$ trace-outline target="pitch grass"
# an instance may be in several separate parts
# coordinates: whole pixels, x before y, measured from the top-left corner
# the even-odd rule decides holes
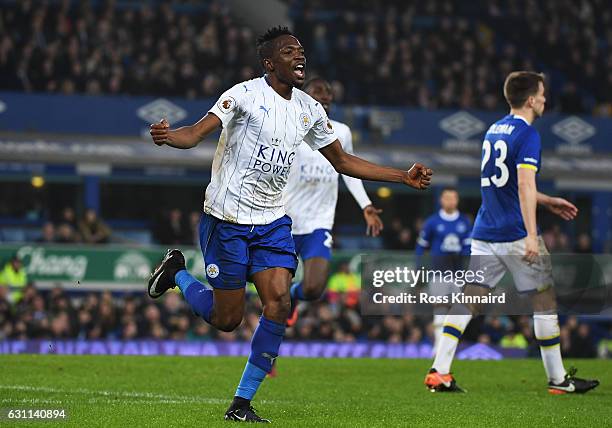
[[[579,375],[598,377],[602,383],[599,388],[586,395],[551,396],[546,391],[542,364],[540,360],[460,361],[453,365],[460,384],[470,392],[464,395],[431,393],[421,384],[430,362],[425,360],[319,359],[279,358],[278,377],[266,380],[253,403],[263,417],[270,418],[275,426],[299,427],[304,426],[330,427],[453,426],[485,427],[584,426],[604,427],[612,425],[612,362],[598,360],[566,361],[567,366],[573,363],[580,368]],[[65,408],[70,416],[67,421],[39,423],[47,428],[57,424],[84,427],[154,427],[229,427],[237,425],[222,420],[244,365],[245,358],[22,355],[1,355],[0,360],[0,408]],[[3,419],[0,425],[29,426],[27,422],[12,422]]]

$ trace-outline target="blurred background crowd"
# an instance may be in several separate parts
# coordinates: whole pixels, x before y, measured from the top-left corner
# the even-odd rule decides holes
[[[332,82],[336,103],[351,107],[392,106],[438,112],[444,109],[470,109],[499,112],[508,110],[501,90],[504,77],[513,69],[545,71],[549,90],[547,109],[570,114],[612,117],[612,11],[606,0],[497,0],[451,1],[285,0],[293,29],[306,49],[309,76],[320,74]],[[0,0],[0,91],[62,95],[83,94],[94,103],[105,95],[121,97],[133,95],[213,99],[237,82],[262,75],[254,47],[257,31],[241,22],[221,0],[146,1],[98,0]],[[174,246],[197,247],[204,178],[180,182],[166,170],[146,176],[137,170],[138,179],[99,174],[90,188],[77,166],[45,184],[42,172],[30,181],[30,170],[21,176],[0,161],[1,172],[0,203],[0,243],[62,244],[65,249],[85,245]],[[72,288],[39,289],[29,278],[20,259],[14,257],[0,265],[0,339],[115,339],[250,340],[261,310],[258,298],[251,291],[243,324],[233,333],[218,332],[189,312],[179,293],[169,293],[160,301],[153,301],[142,294],[76,291]],[[431,343],[432,329],[430,318],[407,316],[361,317],[359,309],[360,278],[341,263],[329,278],[328,291],[322,300],[301,306],[298,323],[286,332],[289,340],[351,342],[369,340],[393,343]],[[381,238],[367,238],[360,210],[344,188],[340,191],[333,246],[339,249],[413,251],[425,218],[437,210],[435,189],[425,195],[367,187],[375,205],[383,209],[384,230]],[[544,239],[551,253],[592,253],[597,234],[593,232],[593,194],[605,191],[605,183],[565,193],[581,210],[577,221],[565,224],[545,213],[538,213]],[[529,317],[480,318],[471,324],[464,336],[470,341],[524,349],[536,356],[539,352]],[[612,332],[609,321],[599,322],[584,318],[562,317],[563,353],[571,357],[612,356]],[[473,218],[480,203],[476,163],[473,176],[460,183],[461,211]],[[55,161],[33,166],[32,171],[67,167]],[[0,132],[15,133],[0,115]],[[611,240],[595,252],[610,252]],[[114,135],[111,125],[109,134],[118,141],[124,135]],[[370,129],[370,117],[361,128]],[[96,204],[86,203],[93,193]],[[560,160],[574,160],[571,153]],[[84,139],[98,141],[95,134]]]
[[[550,107],[566,112],[577,113],[591,111],[607,115],[611,114],[612,86],[612,13],[604,7],[605,0],[546,0],[501,0],[460,2],[445,0],[422,2],[393,1],[389,2],[297,0],[292,2],[296,30],[305,45],[310,48],[310,64],[334,78],[345,102],[354,103],[410,105],[425,109],[448,108],[475,108],[487,110],[505,109],[506,105],[500,89],[504,78],[510,71],[520,69],[540,69],[550,76],[556,95],[549,100]]]
[[[43,244],[66,243],[104,244],[126,242],[122,237],[113,235],[113,231],[101,217],[93,210],[86,210],[79,221],[72,207],[65,207],[57,218],[45,222],[40,230],[34,233],[34,241]],[[201,213],[197,211],[186,213],[177,207],[161,212],[152,223],[150,232],[154,243],[169,246],[199,246],[198,228]],[[375,241],[380,249],[414,251],[417,238],[423,226],[424,218],[420,216],[412,217],[384,216],[386,223],[381,237]],[[557,253],[593,253],[591,235],[586,231],[579,232],[573,238],[563,230],[562,225],[558,220],[543,225],[542,236],[550,252]],[[341,249],[354,249],[349,242],[341,237],[334,241],[334,247]],[[468,211],[467,215],[473,220],[474,214]]]
[[[451,108],[506,109],[500,88],[505,76],[514,69],[540,69],[548,74],[555,94],[548,106],[564,112],[612,115],[612,13],[605,7],[606,0],[482,0],[467,2],[436,0],[425,2],[388,1],[384,2],[294,0],[288,2],[296,33],[306,48],[310,74],[322,73],[333,82],[337,101],[346,104],[401,105],[426,109]],[[24,1],[4,2],[0,15],[0,89],[90,94],[137,94],[194,97],[214,97],[237,82],[259,76],[261,71],[255,54],[253,31],[232,18],[227,5],[220,1],[168,3],[64,1],[50,2]]]
[[[89,95],[109,94],[160,95],[173,95],[191,98],[218,96],[219,92],[239,81],[252,78],[259,71],[253,46],[254,36],[250,28],[234,23],[221,2],[204,3],[200,6],[192,5],[186,13],[177,13],[167,2],[153,8],[150,4],[134,2],[117,9],[114,1],[92,3],[85,1],[76,4],[68,0],[57,2],[26,1],[4,4],[0,13],[0,88],[31,92],[85,93]]]
[[[240,327],[231,333],[220,332],[192,314],[179,293],[168,293],[161,301],[152,301],[141,294],[114,296],[110,291],[69,295],[60,286],[42,293],[31,284],[24,288],[19,303],[9,303],[7,287],[0,287],[0,339],[57,339],[127,340],[150,339],[156,340],[249,341],[257,325],[261,310],[260,301],[254,293],[248,293],[245,317]],[[286,340],[352,342],[368,340],[391,343],[433,343],[433,332],[430,319],[411,315],[397,316],[362,317],[359,312],[359,290],[344,290],[333,284],[335,276],[331,276],[329,289],[324,299],[301,307],[297,324],[287,330]],[[503,348],[525,349],[532,356],[539,356],[539,349],[533,335],[532,317],[527,316],[476,318],[465,333],[465,340],[480,343],[497,345]],[[612,357],[612,333],[604,326],[581,321],[575,317],[563,317],[561,331],[564,356],[581,358]]]
[[[612,13],[603,0],[506,0],[458,2],[446,0],[369,2],[361,1],[288,0],[289,17],[307,52],[309,77],[319,73],[332,81],[339,105],[394,105],[431,110],[451,108],[490,110],[506,110],[501,89],[505,75],[512,69],[536,69],[547,73],[550,92],[546,109],[611,116],[612,84]],[[257,33],[237,20],[227,4],[217,0],[132,2],[108,0],[1,1],[0,15],[0,90],[59,94],[176,96],[190,98],[213,98],[237,82],[261,75],[253,44]],[[173,187],[126,182],[100,182],[100,207],[94,212],[82,203],[83,185],[59,181],[40,187],[21,182],[0,186],[0,198],[13,201],[0,206],[0,241],[13,242],[27,241],[75,243],[197,244],[197,224],[202,201],[202,183]],[[412,250],[424,218],[436,207],[429,198],[411,194],[372,199],[383,208],[387,226],[383,239],[365,241],[358,211],[345,191],[341,191],[339,205],[348,208],[337,213],[336,247]],[[547,217],[543,223],[546,241],[552,251],[588,251],[591,246],[590,201],[571,198],[582,212],[573,227]],[[465,196],[464,213],[474,216],[480,196],[474,192]],[[407,204],[417,208],[406,211]]]

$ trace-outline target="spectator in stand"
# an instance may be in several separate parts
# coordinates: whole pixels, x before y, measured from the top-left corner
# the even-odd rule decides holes
[[[187,339],[190,340],[206,341],[211,340],[212,337],[211,330],[208,324],[200,320],[196,320],[195,324],[189,331],[187,335]]]
[[[402,220],[396,217],[391,220],[390,225],[383,230],[383,238],[386,249],[395,250],[406,250],[413,249],[414,246],[413,241],[413,234],[411,230],[403,225]]]
[[[67,223],[63,223],[58,226],[57,231],[56,243],[74,243],[79,242],[79,237],[74,229]]]
[[[392,104],[422,108],[458,108],[497,109],[504,106],[499,79],[513,69],[536,69],[532,59],[537,52],[538,68],[553,76],[563,76],[562,85],[552,91],[563,95],[549,102],[564,111],[578,113],[592,108],[601,114],[612,114],[612,64],[608,53],[612,16],[607,0],[584,0],[579,3],[553,0],[527,1],[478,0],[470,2],[435,0],[424,2],[325,2],[318,0],[291,1],[291,16],[309,57],[309,73],[330,75],[338,102],[350,104]],[[254,39],[251,29],[235,24],[226,2],[210,1],[187,8],[177,7],[171,2],[138,3],[120,2],[22,2],[3,2],[0,32],[0,89],[55,92],[64,94],[85,93],[92,95],[125,93],[193,98],[217,96],[233,82],[252,79],[259,66],[252,47]],[[206,70],[206,76],[200,77],[200,70]]]
[[[395,250],[399,248],[398,240],[397,238],[402,227],[401,219],[394,217],[382,231],[382,236],[385,248],[391,250]]]
[[[574,328],[570,328],[570,345],[566,352],[566,356],[574,358],[595,358],[597,355],[597,349],[590,333],[590,327],[588,324],[578,323]]]
[[[41,237],[37,239],[37,242],[43,244],[47,244],[56,242],[56,233],[54,224],[51,222],[46,222],[43,226],[41,233]]]
[[[192,244],[193,238],[191,230],[184,220],[182,211],[177,208],[171,210],[158,227],[156,234],[160,244],[169,246],[188,245]]]
[[[19,339],[111,339],[135,340],[150,339],[245,341],[249,339],[258,323],[261,303],[257,297],[247,298],[244,322],[236,331],[228,334],[212,331],[207,324],[190,315],[184,301],[175,293],[169,294],[159,302],[151,303],[140,296],[114,296],[108,291],[70,298],[59,286],[47,292],[39,292],[31,284],[24,289],[22,301],[14,307],[0,294],[0,338]],[[431,336],[431,323],[413,315],[374,317],[361,317],[358,308],[347,306],[342,298],[331,305],[324,301],[317,301],[307,307],[295,326],[287,330],[287,338],[300,341],[331,340],[338,342],[351,342],[363,340],[384,341],[390,343],[422,343],[424,336]],[[533,337],[532,327],[528,317],[500,317],[486,320],[482,329],[475,325],[469,333],[471,340],[486,344],[495,344],[490,335],[491,331],[501,329],[511,332],[504,340],[503,346],[523,348],[529,344],[529,355],[539,355],[539,348]],[[594,356],[595,343],[588,325],[581,323],[574,317],[569,317],[561,329],[564,354],[580,357]],[[607,343],[603,342],[601,352],[605,354]]]
[[[115,308],[112,303],[112,300],[107,300],[103,299],[99,307],[97,315],[97,324],[100,327],[102,336],[111,338],[115,335],[117,326],[116,319],[117,317]]]
[[[192,245],[199,246],[200,242],[199,231],[199,226],[201,215],[201,213],[197,211],[190,212],[189,223],[190,223],[191,243]]]
[[[503,106],[502,94],[494,89],[502,85],[499,79],[513,69],[535,69],[531,57],[537,52],[538,68],[564,77],[565,87],[561,98],[549,100],[553,108],[556,101],[564,112],[581,113],[594,101],[597,111],[608,114],[612,89],[612,66],[606,50],[610,36],[606,29],[612,26],[612,13],[606,0],[586,0],[577,5],[570,1],[488,1],[458,2],[443,0],[384,3],[344,2],[341,7],[333,3],[316,0],[306,0],[291,3],[296,30],[308,51],[313,52],[310,68],[325,71],[325,75],[342,81],[345,102],[351,104],[394,104],[416,106],[424,109],[441,108],[460,108],[497,109]],[[342,57],[345,61],[333,62],[328,59]],[[518,48],[531,45],[531,51]],[[561,93],[560,86],[552,92]]]
[[[82,92],[92,95],[125,93],[167,96],[171,95],[187,97],[216,96],[232,82],[253,78],[258,62],[253,50],[254,36],[250,29],[235,24],[225,5],[219,1],[206,2],[187,9],[168,4],[142,4],[137,7],[119,2],[57,2],[45,3],[26,1],[3,4],[0,30],[0,89],[57,92],[69,95]],[[208,70],[205,78],[199,77],[198,70]],[[159,55],[151,55],[152,48],[158,50]]]
[[[167,331],[184,339],[186,336],[189,325],[188,318],[188,313],[185,308],[178,293],[168,293],[162,304],[162,309],[163,315],[161,319],[162,324]],[[187,325],[185,323],[185,319],[187,319]]]
[[[10,291],[9,296],[10,301],[17,304],[21,299],[23,294],[23,290],[26,286],[28,282],[28,276],[20,258],[15,254],[4,266],[4,267],[0,273],[0,287],[6,287]]]
[[[492,343],[495,344],[499,343],[505,335],[506,330],[503,323],[501,317],[491,317],[486,320],[483,328],[483,332],[488,335]],[[507,324],[509,320],[505,319],[504,320]]]
[[[545,242],[547,247],[551,253],[561,253],[570,251],[569,240],[568,234],[563,233],[559,224],[555,224],[550,228],[543,232],[542,236]]]
[[[42,296],[36,295],[32,302],[31,308],[24,314],[23,319],[25,321],[28,338],[34,338],[34,339],[47,337],[50,324],[49,314],[46,309],[44,300]]]
[[[527,340],[520,331],[516,331],[513,327],[507,330],[506,334],[501,340],[499,345],[503,348],[527,349],[528,345],[528,341]]]
[[[59,312],[51,317],[49,332],[50,337],[62,339],[70,338],[72,337],[72,333],[68,314],[65,312]]]
[[[65,207],[62,211],[61,217],[59,223],[60,224],[67,224],[72,227],[72,228],[77,229],[78,225],[76,214],[73,208],[69,207]]]
[[[87,209],[84,216],[79,225],[79,230],[84,243],[93,244],[108,243],[111,236],[111,230],[104,221],[99,218],[95,210],[91,209]]]
[[[357,305],[359,301],[359,295],[361,286],[360,279],[358,275],[350,271],[348,262],[342,262],[338,267],[338,271],[331,275],[328,281],[327,294],[327,300],[331,303],[338,303],[341,299],[345,299],[346,305],[349,307],[353,307]]]
[[[582,233],[578,235],[578,236],[574,252],[580,254],[592,254],[593,250],[592,247],[592,243],[590,235],[586,233]]]
[[[70,207],[65,207],[62,212],[60,220],[56,228],[56,241],[60,243],[72,243],[80,241],[80,238],[77,231],[78,226],[75,211]]]
[[[123,328],[121,334],[121,339],[124,340],[134,340],[138,338],[138,330],[137,323],[133,320],[129,320],[123,324]]]
[[[13,313],[11,305],[6,294],[6,287],[0,287],[0,341],[4,340],[11,336],[13,331]]]

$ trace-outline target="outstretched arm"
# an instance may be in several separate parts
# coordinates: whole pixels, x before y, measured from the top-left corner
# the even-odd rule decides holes
[[[563,219],[568,221],[573,219],[578,215],[578,210],[576,206],[570,202],[562,198],[556,197],[552,197],[548,195],[538,192],[537,195],[537,203],[549,209],[553,213],[559,216]]]
[[[171,130],[168,122],[164,118],[158,123],[150,125],[150,133],[154,143],[159,146],[166,144],[172,147],[183,149],[188,149],[196,146],[208,135],[217,129],[221,124],[221,120],[215,114],[209,113],[193,125],[186,126]]]
[[[366,235],[375,237],[379,235],[383,228],[383,223],[379,216],[382,211],[373,206],[366,192],[362,181],[359,179],[345,175],[341,175],[347,188],[355,200],[363,211],[364,218],[367,224]]]
[[[432,170],[419,163],[415,163],[407,172],[396,168],[380,166],[345,152],[342,147],[339,141],[335,140],[334,142],[320,149],[319,150],[334,167],[338,173],[366,180],[388,182],[402,183],[420,190],[427,188],[431,181]]]

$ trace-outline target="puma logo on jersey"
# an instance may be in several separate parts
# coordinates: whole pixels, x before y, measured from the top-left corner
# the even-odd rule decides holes
[[[269,113],[271,109],[272,108],[268,108],[264,107],[266,106],[260,105],[259,109],[264,111],[267,117],[268,115],[269,117]]]

